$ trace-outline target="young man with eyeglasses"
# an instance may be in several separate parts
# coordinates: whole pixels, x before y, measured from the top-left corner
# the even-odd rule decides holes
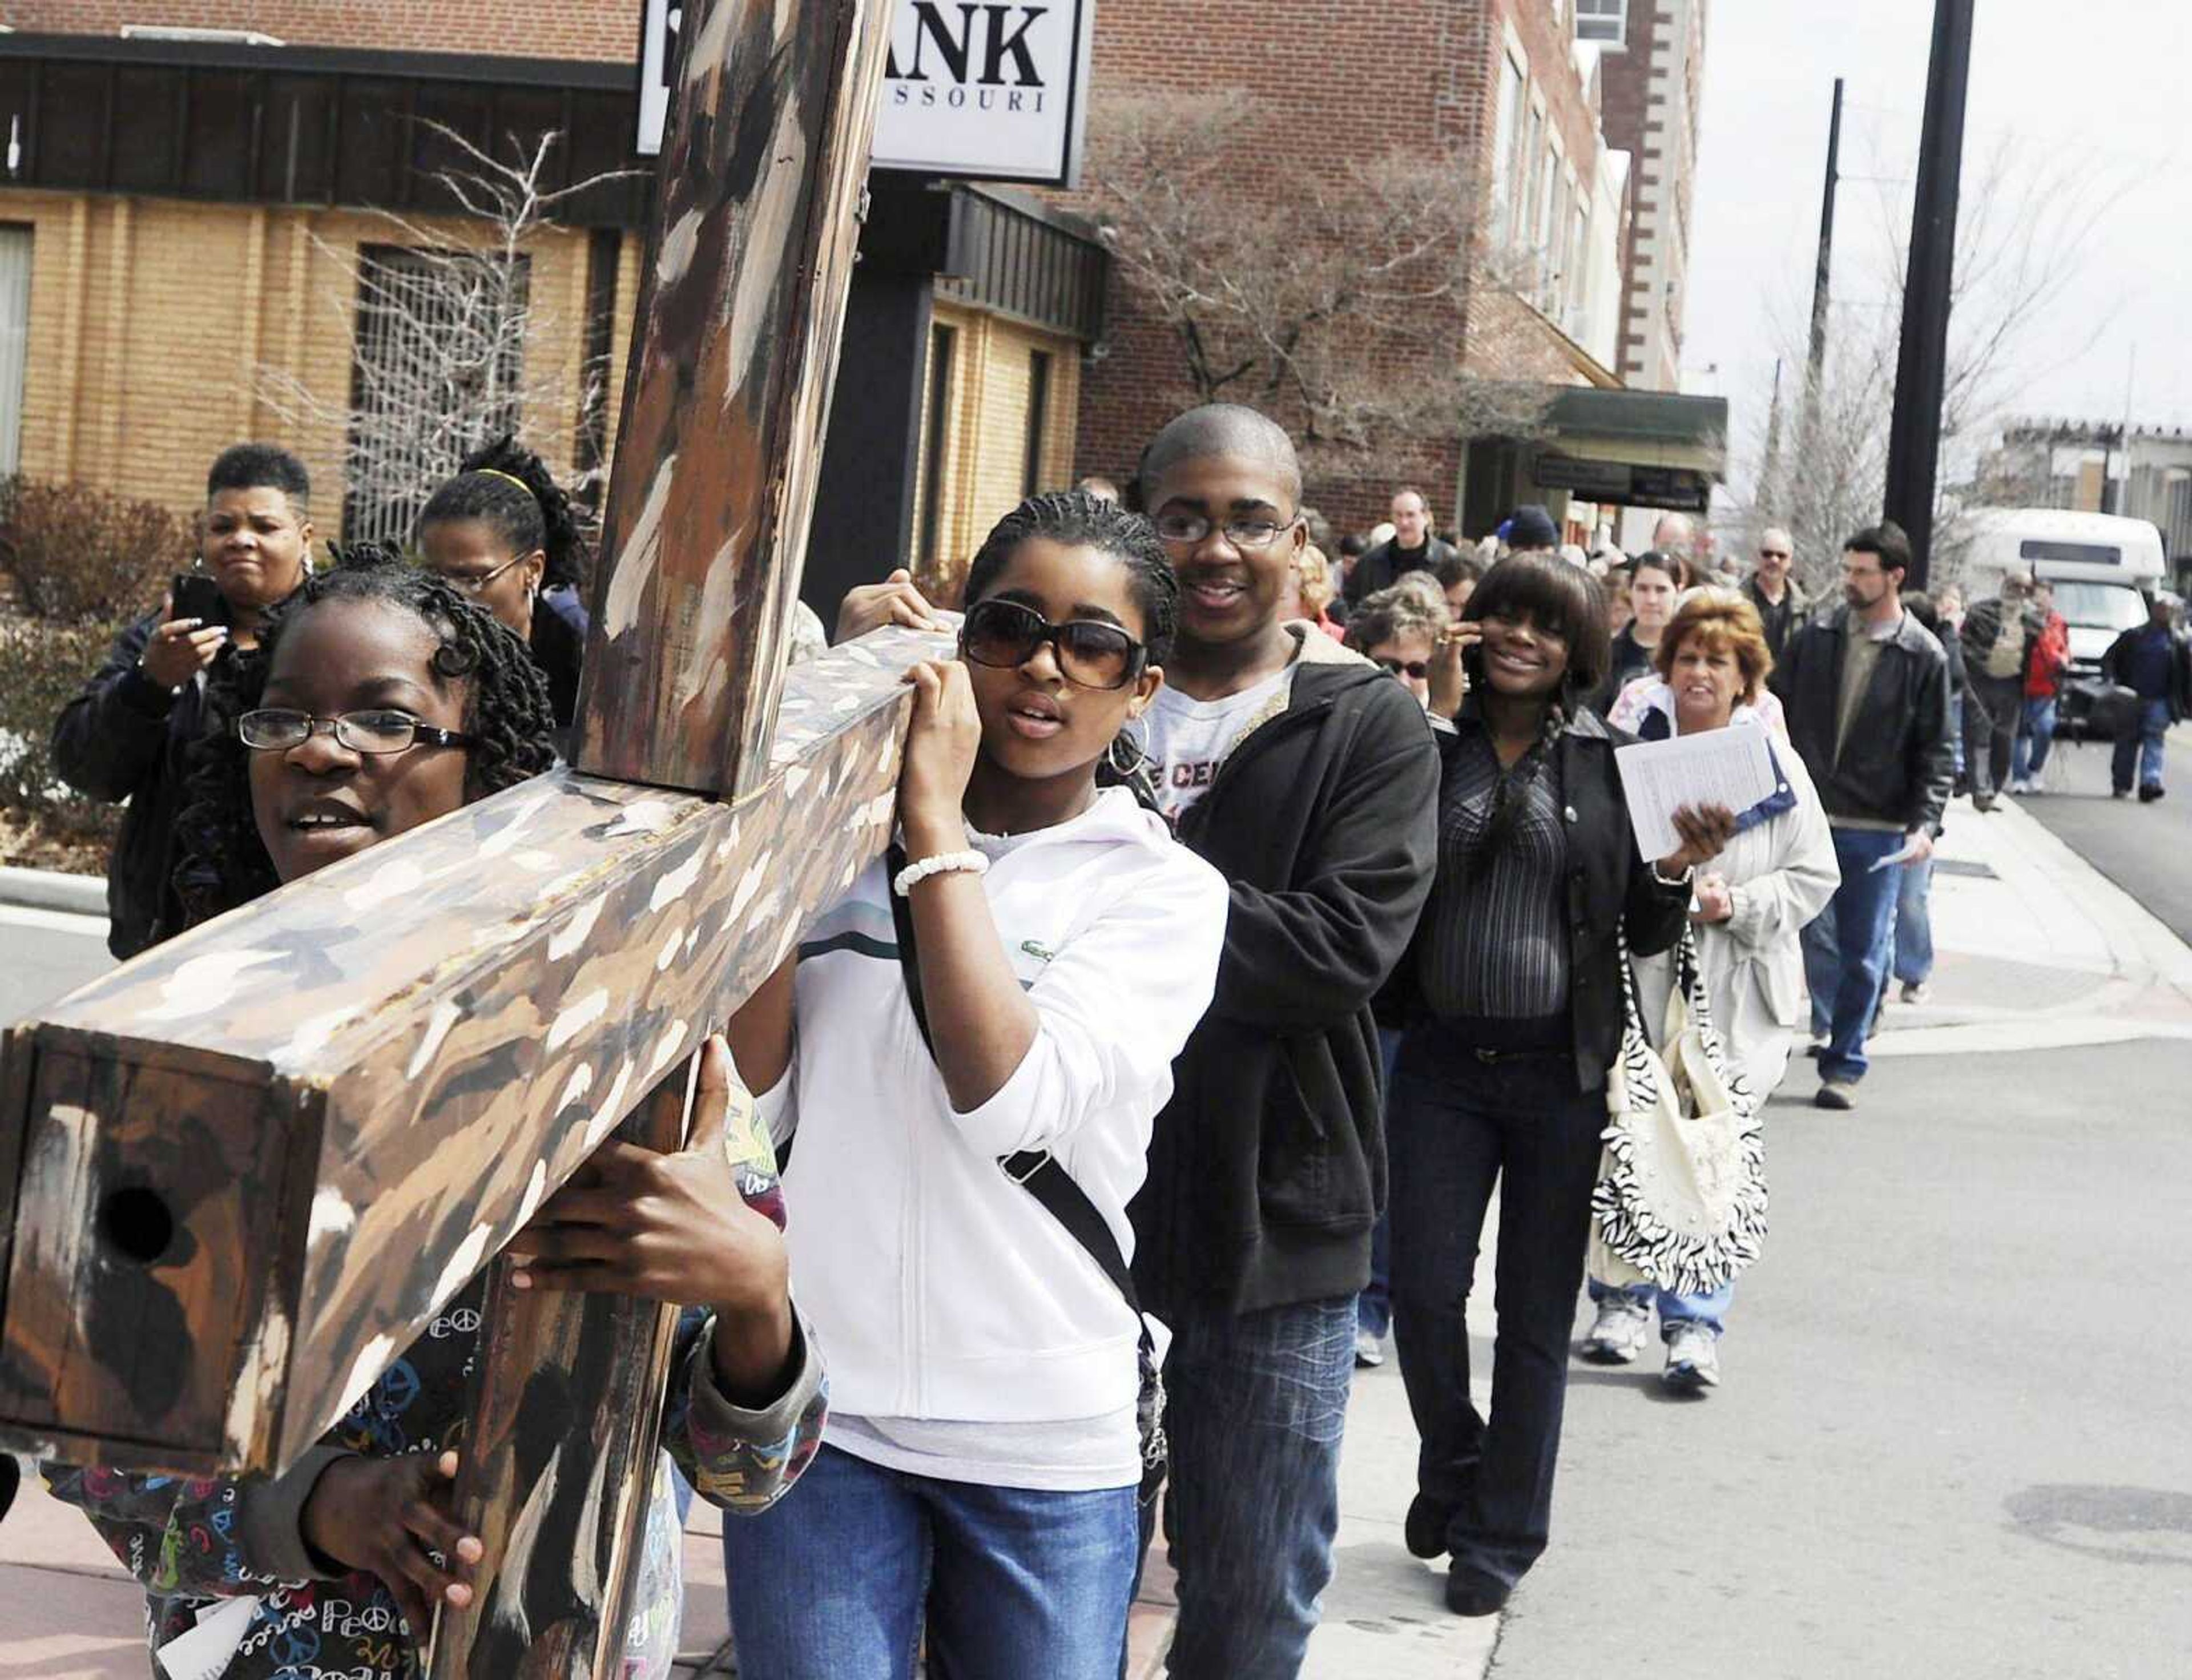
[[[1793,630],[1801,626],[1811,610],[1811,600],[1792,575],[1793,540],[1787,529],[1771,526],[1761,534],[1755,566],[1743,591],[1760,614],[1769,651],[1778,662]]]
[[[1179,623],[1164,683],[1145,715],[1160,797],[1182,840],[1226,877],[1231,900],[1215,1000],[1173,1066],[1174,1095],[1156,1121],[1146,1183],[1132,1208],[1142,1300],[1174,1333],[1166,1366],[1172,1466],[1168,1509],[1180,1603],[1168,1672],[1247,1680],[1297,1674],[1331,1570],[1339,1448],[1354,1360],[1356,1294],[1369,1279],[1372,1228],[1385,1193],[1378,1039],[1369,1003],[1403,955],[1433,876],[1437,757],[1424,709],[1402,684],[1309,626],[1285,621],[1294,556],[1304,544],[1299,462],[1284,430],[1253,409],[1213,404],[1179,416],[1145,450],[1134,489],[1168,550],[1181,586]]]

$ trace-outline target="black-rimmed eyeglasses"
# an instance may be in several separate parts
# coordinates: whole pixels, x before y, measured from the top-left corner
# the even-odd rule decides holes
[[[1254,551],[1266,548],[1298,521],[1299,514],[1281,521],[1262,517],[1243,517],[1227,520],[1220,526],[1204,515],[1184,511],[1167,511],[1160,513],[1154,521],[1160,538],[1168,543],[1196,544],[1205,540],[1213,529],[1220,529],[1228,542],[1238,551]]]
[[[244,746],[255,751],[287,751],[304,744],[317,733],[330,732],[340,746],[362,755],[387,755],[402,752],[417,745],[458,748],[475,744],[473,735],[427,725],[404,711],[391,710],[358,711],[327,718],[290,709],[260,709],[243,713],[236,722],[237,734]]]
[[[978,603],[967,612],[961,638],[962,654],[970,662],[991,667],[1014,668],[1025,663],[1046,641],[1052,646],[1061,675],[1077,686],[1100,690],[1119,689],[1135,678],[1146,664],[1147,649],[1118,626],[1098,620],[1075,620],[1054,625],[1036,610],[1015,602],[994,599]]]

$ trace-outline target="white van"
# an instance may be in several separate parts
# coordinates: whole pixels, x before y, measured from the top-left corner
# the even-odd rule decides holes
[[[1962,580],[1967,603],[1984,599],[1998,592],[2002,578],[2011,572],[2035,576],[2053,584],[2055,609],[2068,621],[2072,680],[2098,677],[2101,656],[2122,631],[2147,622],[2149,611],[2141,591],[2164,588],[2166,565],[2161,534],[2153,523],[2135,518],[2055,509],[1982,509],[1969,515],[1970,536]]]

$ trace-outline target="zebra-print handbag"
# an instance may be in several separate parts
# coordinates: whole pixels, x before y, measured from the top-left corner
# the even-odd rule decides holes
[[[1758,1104],[1715,1028],[1692,929],[1687,929],[1674,957],[1675,974],[1658,1052],[1645,1034],[1625,937],[1620,951],[1625,1018],[1622,1052],[1607,1080],[1608,1120],[1595,1193],[1592,1275],[1610,1284],[1647,1281],[1678,1294],[1709,1294],[1758,1258],[1767,1228],[1767,1196]]]

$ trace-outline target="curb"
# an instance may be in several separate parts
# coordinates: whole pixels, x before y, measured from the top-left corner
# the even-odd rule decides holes
[[[0,903],[106,919],[107,913],[106,882],[101,878],[0,865]]]

